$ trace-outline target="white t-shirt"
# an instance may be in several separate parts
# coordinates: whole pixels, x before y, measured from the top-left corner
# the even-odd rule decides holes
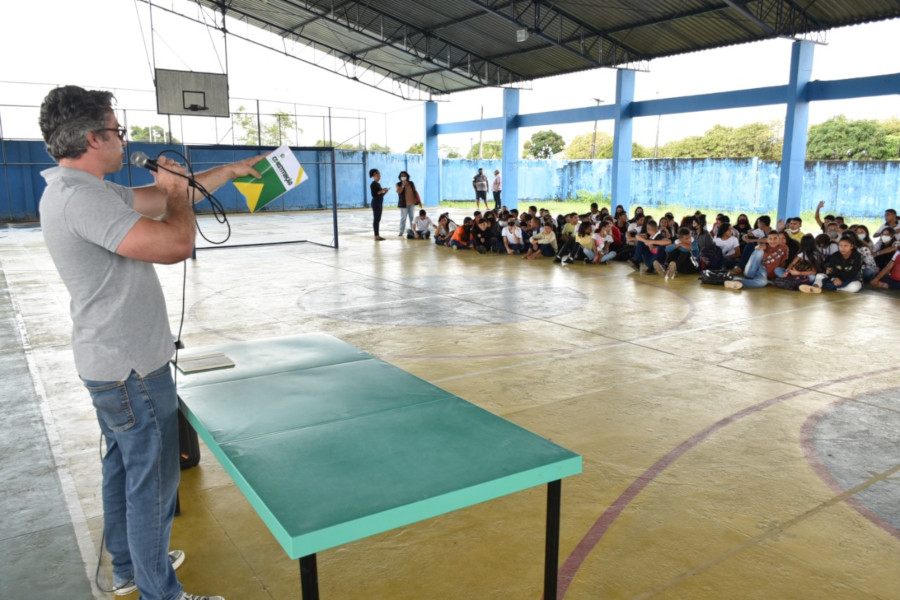
[[[593,237],[596,244],[597,249],[602,252],[604,247],[606,243],[612,244],[614,241],[612,235],[608,234],[606,236],[602,236],[598,233],[595,233]]]
[[[739,248],[739,240],[734,236],[732,236],[726,240],[718,237],[714,238],[714,242],[722,251],[724,257],[730,257],[734,256],[736,248]]]
[[[433,224],[432,220],[428,217],[422,218],[417,216],[414,220],[414,228],[416,232],[420,233],[424,233],[429,231]]]
[[[510,244],[522,244],[522,233],[521,229],[517,227],[512,231],[508,226],[503,228],[502,233],[503,238]]]

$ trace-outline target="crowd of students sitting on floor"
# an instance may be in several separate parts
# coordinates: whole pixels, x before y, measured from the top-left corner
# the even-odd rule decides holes
[[[517,255],[532,261],[545,256],[564,266],[578,261],[593,265],[624,260],[637,272],[655,273],[668,279],[687,274],[699,275],[703,282],[721,284],[730,289],[759,288],[769,285],[815,294],[823,290],[857,292],[866,284],[876,288],[900,289],[900,222],[894,209],[885,210],[883,224],[872,233],[864,224],[847,224],[842,216],[819,216],[824,203],[819,203],[814,217],[821,232],[805,233],[799,216],[779,221],[774,229],[768,216],[760,216],[752,226],[746,214],[740,214],[733,224],[728,216],[719,213],[711,224],[699,211],[678,221],[670,212],[656,220],[637,206],[631,219],[620,205],[613,214],[593,203],[589,213],[560,215],[555,220],[546,209],[507,210],[476,212],[458,225],[444,212],[435,225],[422,209],[408,232],[408,238],[429,239],[433,234],[436,244],[458,250],[473,249],[478,252]]]

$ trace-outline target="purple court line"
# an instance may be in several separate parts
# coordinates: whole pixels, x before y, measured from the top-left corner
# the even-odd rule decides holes
[[[565,561],[559,571],[558,590],[558,599],[562,600],[583,562],[604,536],[606,532],[630,503],[658,476],[684,454],[717,431],[748,416],[793,398],[828,386],[894,371],[895,367],[891,367],[827,381],[770,399],[744,409],[722,419],[692,436],[662,457],[635,480],[605,511],[585,535]]]
[[[820,460],[814,448],[813,439],[814,430],[821,418],[850,399],[841,399],[819,410],[809,417],[804,424],[801,431],[801,444],[805,457],[813,470],[832,491],[838,495],[844,494],[848,491],[834,478],[829,470]],[[854,498],[850,497],[845,500],[847,504],[875,525],[894,537],[900,540],[900,531],[885,521],[879,516]],[[878,393],[896,390],[900,388],[889,388],[869,393]]]

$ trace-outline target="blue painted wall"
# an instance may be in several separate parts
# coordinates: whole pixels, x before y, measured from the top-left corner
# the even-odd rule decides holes
[[[730,212],[774,212],[777,204],[780,162],[753,159],[646,159],[632,161],[632,204],[645,206],[670,205],[719,207]],[[900,208],[900,161],[867,161],[845,162],[806,162],[801,211],[813,210],[820,199],[826,201],[826,212],[878,218],[886,207]],[[556,199],[577,198],[580,192],[611,194],[612,160],[524,160],[519,163],[520,203]],[[0,159],[0,221],[36,220],[44,181],[39,172],[54,165],[40,141],[3,141]],[[382,172],[382,185],[393,187],[399,172],[406,169],[422,191],[425,172],[424,156],[336,151],[335,174],[339,209],[369,206],[368,170],[375,167]],[[313,149],[296,151],[299,159],[307,168],[309,180],[263,210],[284,211],[330,208],[332,173],[329,152]],[[500,160],[445,159],[441,161],[441,200],[475,201],[471,181],[480,166],[490,175],[502,166]],[[198,146],[187,148],[175,145],[170,147],[189,155],[196,171],[259,154],[259,149],[240,146]],[[215,193],[228,212],[247,212],[246,202],[230,183]],[[129,166],[110,178],[125,185],[145,185],[153,180],[147,171]],[[130,143],[126,155],[138,150],[155,157],[166,145]],[[386,206],[396,205],[396,194],[390,192],[385,199]],[[200,212],[210,212],[208,202],[197,205]],[[435,205],[436,199],[424,198],[426,205]]]

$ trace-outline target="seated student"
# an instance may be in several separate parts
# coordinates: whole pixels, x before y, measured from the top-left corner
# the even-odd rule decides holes
[[[837,242],[833,241],[827,234],[822,233],[815,236],[814,239],[818,247],[824,258],[827,258],[839,250]]]
[[[862,257],[862,279],[864,283],[870,282],[879,271],[877,264],[874,257],[873,248],[872,244],[869,239],[869,232],[867,226],[860,224],[849,227],[848,232],[852,232],[856,234],[856,246]]]
[[[589,219],[579,225],[578,229],[573,239],[565,244],[561,245],[554,262],[565,264],[570,264],[577,260],[583,260],[589,264],[595,255],[594,249],[593,226]]]
[[[523,259],[534,260],[541,256],[554,256],[558,251],[556,235],[550,222],[545,222],[543,226],[542,231],[532,236],[529,242],[531,246],[523,257]]]
[[[530,247],[530,238],[541,232],[542,226],[540,219],[537,217],[532,217],[522,226],[523,236],[523,243]]]
[[[815,240],[817,239],[811,234],[805,234],[800,242],[800,250],[793,259],[788,260],[785,267],[779,267],[775,269],[775,273],[776,277],[783,277],[787,275],[798,276],[798,275],[809,276],[809,282],[813,281],[816,274],[824,272],[824,268],[826,257],[822,252]]]
[[[845,236],[839,241],[839,252],[829,256],[825,266],[825,272],[817,274],[812,285],[800,285],[800,291],[806,293],[820,293],[822,289],[832,291],[851,292],[857,292],[863,287],[860,278],[862,259],[850,238]]]
[[[435,231],[435,243],[438,245],[446,245],[450,240],[453,233],[457,227],[456,223],[450,219],[448,213],[442,213],[439,218],[438,224]]]
[[[667,263],[665,271],[666,279],[675,278],[677,273],[688,274],[695,274],[699,272],[699,250],[698,243],[692,237],[691,230],[687,228],[679,228],[677,236],[677,241],[666,249],[672,248],[672,251],[667,253],[666,259]]]
[[[879,237],[887,228],[893,231],[890,233],[900,233],[900,218],[899,220],[895,209],[890,208],[885,210],[884,215],[885,223],[880,226],[873,234],[873,238]]]
[[[520,230],[515,219],[510,218],[507,223],[507,227],[502,230],[500,243],[503,247],[499,250],[508,254],[519,254],[525,251],[526,247],[523,240],[521,228]]]
[[[495,239],[490,227],[490,218],[483,218],[472,231],[472,245],[479,254],[484,254],[491,250],[495,250]]]
[[[673,241],[677,236],[677,231],[675,224],[674,217],[664,216],[659,219],[658,228],[665,233],[666,237]],[[667,213],[667,215],[671,215],[671,213]]]
[[[421,209],[417,217],[413,221],[411,228],[407,230],[407,239],[429,239],[431,234],[430,231],[434,225],[431,219],[427,215],[425,210]]]
[[[612,218],[606,218],[601,222],[593,236],[594,256],[592,260],[593,264],[605,264],[616,257],[616,251],[612,249],[614,244],[614,239],[613,231],[618,229],[612,225]]]
[[[871,286],[880,289],[900,289],[900,251],[896,251],[888,263],[871,281]]]
[[[802,219],[799,217],[793,217],[788,219],[785,225],[778,228],[778,229],[785,232],[787,236],[794,240],[798,243],[804,234],[801,229],[802,225]]]
[[[577,213],[570,213],[564,216],[564,220],[558,238],[558,243],[564,245],[575,240],[576,229],[578,224],[578,217]]]
[[[737,260],[740,256],[740,244],[731,225],[726,222],[720,222],[717,233],[713,240],[715,245],[719,247],[722,252],[724,261],[723,268],[730,269],[738,265]]]
[[[489,211],[486,214],[486,218],[489,224],[488,230],[489,238],[490,236],[488,249],[493,252],[500,252],[499,246],[501,245],[501,238],[502,230],[500,225],[497,220],[497,217],[493,211]]]
[[[758,240],[756,249],[748,261],[745,269],[735,268],[732,273],[742,274],[742,278],[724,282],[725,287],[730,289],[759,288],[767,286],[770,279],[774,278],[776,268],[781,266],[786,262],[788,255],[788,249],[783,244],[778,232],[771,230],[765,240]]]
[[[651,219],[646,221],[647,233],[637,234],[636,238],[634,258],[630,261],[633,269],[640,273],[640,264],[644,264],[648,273],[655,271],[662,276],[666,274],[661,262],[665,260],[664,247],[673,242],[658,227],[657,223]]]
[[[462,225],[455,229],[448,244],[451,247],[456,250],[469,249],[472,243],[472,237],[473,219],[470,217],[465,217]]]
[[[876,231],[873,241],[873,256],[879,269],[882,269],[890,261],[894,251],[900,248],[900,242],[894,233],[892,228],[883,226]]]
[[[627,243],[632,245],[636,244],[637,240],[636,236],[640,233],[645,233],[645,226],[646,220],[642,213],[641,215],[628,224],[625,237]]]
[[[597,202],[590,203],[590,209],[588,215],[592,222],[595,226],[601,221],[604,215],[600,212]]]
[[[771,218],[767,215],[762,215],[756,220],[754,228],[747,234],[742,237],[744,244],[738,266],[742,268],[745,266],[753,250],[755,250],[756,244],[759,239],[765,239],[771,229]]]
[[[747,215],[742,213],[737,216],[736,222],[733,226],[734,234],[738,239],[742,250],[745,243],[743,240],[744,236],[752,231],[752,227],[750,225],[749,219]]]

